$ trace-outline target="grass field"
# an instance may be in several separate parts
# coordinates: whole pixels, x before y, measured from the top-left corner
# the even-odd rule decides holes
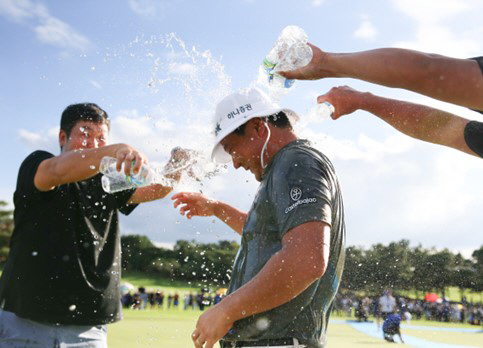
[[[193,347],[190,337],[197,319],[201,312],[197,310],[172,310],[149,309],[145,310],[124,310],[124,320],[108,326],[108,340],[110,348],[140,348],[149,347],[184,348]],[[453,332],[449,330],[469,328],[473,330],[478,329],[469,325],[439,323],[422,321],[411,321],[410,325],[402,327],[403,338],[408,342],[409,336],[424,343],[417,345],[406,344],[405,346],[414,346],[425,347],[424,342],[431,342],[427,346],[432,348],[439,347],[443,344],[449,344],[455,347],[483,347],[483,327],[481,332]],[[351,323],[341,317],[332,317],[328,331],[329,347],[360,347],[403,346],[399,344],[390,344],[378,337],[371,336],[356,329],[358,325],[365,325],[372,328],[376,331],[376,323]]]

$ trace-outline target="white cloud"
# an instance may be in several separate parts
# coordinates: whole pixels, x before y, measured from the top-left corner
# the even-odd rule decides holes
[[[58,153],[60,148],[59,146],[58,139],[59,127],[54,127],[47,130],[36,132],[32,132],[21,128],[18,132],[19,139],[23,143],[31,150],[43,149],[52,153]]]
[[[480,35],[455,35],[451,28],[451,17],[470,11],[476,11],[472,2],[463,0],[459,1],[445,0],[436,2],[429,0],[393,0],[396,9],[413,19],[416,23],[416,36],[414,40],[407,40],[396,42],[395,46],[458,57],[467,57],[479,54],[481,51]],[[481,28],[475,32],[481,32],[483,28]]]
[[[102,89],[102,87],[100,83],[95,80],[91,80],[89,81],[92,86],[97,89]]]
[[[404,153],[410,150],[414,145],[414,140],[400,133],[395,133],[380,141],[373,139],[361,132],[356,140],[339,139],[329,135],[312,130],[310,127],[306,127],[299,133],[302,138],[310,139],[314,144],[318,148],[328,155],[332,160],[356,160],[370,163],[384,161],[384,157],[388,155]]]
[[[37,38],[42,42],[66,48],[72,48],[82,50],[86,49],[90,44],[88,39],[74,30],[66,23],[56,18],[50,16],[42,19],[42,23],[34,28]]]
[[[176,63],[170,63],[168,67],[169,71],[169,73],[173,74],[190,75],[195,74],[197,73],[197,69],[196,65],[187,63],[178,63],[174,62]]]
[[[169,3],[163,0],[129,0],[129,8],[135,13],[140,16],[152,18],[156,16],[160,16],[164,15],[165,9]]]
[[[312,5],[316,7],[318,7],[325,3],[326,0],[311,0]]]
[[[400,47],[417,50],[425,52],[436,53],[456,57],[466,58],[467,57],[479,54],[481,47],[479,41],[469,38],[464,38],[458,37],[449,29],[441,25],[426,23],[420,23],[418,27],[417,27],[415,40],[411,41],[400,41],[395,43],[395,47]]]
[[[401,12],[421,23],[436,23],[459,13],[473,9],[469,0],[460,0],[456,1],[452,0],[440,0],[436,2],[432,0],[393,0],[393,2]]]
[[[0,14],[16,22],[22,22],[23,20],[35,17],[39,15],[39,11],[37,7],[32,4],[30,0],[0,0]]]
[[[354,31],[353,36],[356,38],[368,40],[372,40],[376,38],[377,34],[377,30],[374,26],[369,20],[365,19],[361,23],[359,27]]]
[[[129,6],[133,12],[134,12],[139,15],[146,16],[152,16],[156,15],[156,7],[153,1],[147,0],[130,0],[129,2]]]
[[[90,42],[86,37],[79,33],[68,24],[61,20],[49,14],[47,7],[43,4],[39,2],[35,2],[28,0],[0,0],[0,15],[1,15],[18,23],[26,25],[32,28],[40,42],[57,46],[66,49],[85,50],[89,48]]]

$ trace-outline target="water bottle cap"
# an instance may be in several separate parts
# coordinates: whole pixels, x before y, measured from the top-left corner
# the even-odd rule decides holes
[[[231,160],[230,155],[225,151],[220,143],[223,139],[237,128],[247,122],[251,119],[257,117],[264,117],[276,114],[281,111],[285,112],[292,125],[300,118],[294,111],[279,106],[260,90],[256,88],[247,88],[231,94],[220,101],[216,107],[214,127],[215,143],[212,152],[212,160],[218,163],[225,163]]]

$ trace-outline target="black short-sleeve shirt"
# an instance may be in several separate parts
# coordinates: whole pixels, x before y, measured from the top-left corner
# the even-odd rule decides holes
[[[120,252],[120,240],[118,222],[118,210],[128,215],[136,205],[126,205],[134,190],[125,191],[115,194],[106,194],[102,189],[99,174],[85,181],[62,185],[50,191],[42,192],[34,186],[34,178],[40,163],[54,155],[44,151],[36,151],[29,155],[22,164],[19,171],[16,190],[14,194],[14,221],[15,225],[10,244],[10,252],[0,282],[0,299],[4,309],[15,313],[20,317],[41,322],[57,323],[67,325],[97,325],[115,321],[121,319],[119,285],[121,267]]]
[[[294,299],[269,311],[257,314],[235,322],[233,328],[225,337],[226,341],[271,339],[282,338],[295,338],[309,347],[323,347],[331,305],[340,283],[344,261],[345,230],[343,205],[341,191],[333,166],[327,158],[304,140],[297,140],[285,146],[274,157],[271,163],[266,169],[244,226],[240,250],[236,258],[228,291],[233,292],[255,277],[273,255],[282,248],[282,237],[291,229],[305,223],[313,221],[321,221],[331,225],[329,261],[327,269],[323,277],[316,281]]]

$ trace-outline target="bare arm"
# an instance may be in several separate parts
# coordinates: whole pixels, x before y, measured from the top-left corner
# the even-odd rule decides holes
[[[212,200],[198,193],[181,192],[177,194],[173,195],[174,205],[175,208],[181,205],[180,209],[180,213],[190,219],[194,216],[215,216],[225,223],[241,236],[246,219],[247,214],[223,202]]]
[[[420,140],[453,148],[475,156],[479,156],[469,148],[464,139],[464,129],[469,120],[447,112],[418,104],[376,96],[370,93],[363,93],[355,90],[347,86],[333,88],[326,94],[318,97],[317,102],[329,101],[336,108],[332,118],[336,119],[340,117],[351,113],[357,110],[364,110],[373,114],[389,124],[399,131],[407,135]]]
[[[298,226],[287,232],[282,241],[282,249],[271,257],[259,273],[247,283],[237,290],[229,295],[218,304],[204,313],[199,319],[193,335],[193,339],[197,348],[206,342],[206,348],[211,348],[229,329],[235,321],[279,306],[293,299],[324,274],[328,263],[330,239],[330,226],[322,222],[313,221]]]
[[[316,79],[330,77],[345,77],[358,79],[390,87],[403,88],[444,101],[474,109],[483,110],[483,75],[476,61],[468,59],[459,59],[405,49],[395,48],[385,48],[353,53],[327,53],[312,45],[314,56],[311,62],[308,66],[293,71],[281,73],[288,78],[307,79]]]
[[[160,184],[155,184],[145,187],[140,187],[135,190],[128,202],[128,204],[135,204],[153,201],[159,199],[166,197],[170,193],[172,192],[173,188],[169,186],[164,186]]]
[[[134,161],[133,172],[138,172],[143,162],[146,161],[144,156],[139,152],[130,146],[125,144],[114,144],[93,149],[76,150],[63,153],[61,155],[47,159],[41,162],[34,177],[34,183],[37,189],[41,191],[49,191],[60,185],[84,180],[96,175],[99,171],[99,166],[101,159],[105,156],[109,156],[117,158],[117,167],[119,171],[124,162],[124,168],[129,172]]]

